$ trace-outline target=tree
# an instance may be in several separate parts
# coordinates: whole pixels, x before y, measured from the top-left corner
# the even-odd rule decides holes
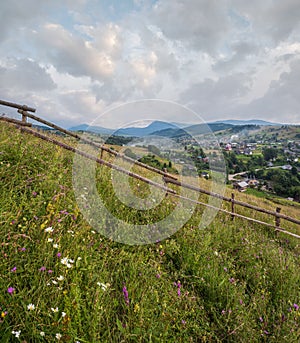
[[[265,148],[263,151],[263,155],[265,160],[268,161],[269,161],[277,157],[278,153],[278,151],[274,148]]]

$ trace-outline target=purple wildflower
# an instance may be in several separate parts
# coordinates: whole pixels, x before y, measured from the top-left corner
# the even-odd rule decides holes
[[[7,291],[9,294],[13,294],[15,290],[15,288],[11,287],[10,286],[7,290]]]
[[[162,276],[160,274],[156,274],[156,278],[160,278]]]
[[[259,317],[260,322],[263,322],[263,318],[261,317]]]
[[[12,268],[11,271],[12,272],[16,272],[17,268],[16,266]]]
[[[60,256],[61,258],[61,253],[59,251],[56,256],[59,258]]]
[[[183,320],[180,322],[184,325],[187,323],[185,322],[187,321]]]
[[[174,282],[174,286],[178,287],[177,288],[177,295],[180,296],[181,296],[181,292],[180,287],[181,289],[181,285],[180,281],[176,282],[178,283]]]
[[[38,270],[41,271],[45,271],[47,269],[45,268],[47,267],[43,266]]]
[[[24,247],[22,248],[21,249],[22,252],[26,251],[26,248]]]
[[[125,283],[123,287],[123,292],[124,298],[126,305],[129,305],[129,297],[127,289]]]
[[[235,279],[234,278],[230,278],[229,281],[230,283],[234,283],[235,281]]]
[[[32,194],[33,197],[36,197],[37,196],[37,192],[33,191]]]
[[[299,310],[299,306],[295,303],[294,302],[293,306],[297,312]]]
[[[264,333],[267,335],[271,334],[266,330],[264,330]]]
[[[48,272],[49,274],[53,273],[53,270],[49,269],[51,270],[48,270]]]

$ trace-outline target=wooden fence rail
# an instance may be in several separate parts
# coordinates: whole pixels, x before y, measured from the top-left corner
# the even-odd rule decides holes
[[[195,186],[179,181],[176,177],[158,169],[149,166],[110,149],[85,138],[81,137],[75,133],[64,129],[54,124],[28,112],[35,112],[35,109],[24,105],[20,105],[0,100],[0,105],[8,106],[17,108],[22,117],[22,121],[1,116],[0,119],[1,120],[11,123],[22,129],[22,131],[47,141],[94,161],[99,164],[104,165],[110,168],[142,181],[153,186],[161,189],[175,197],[191,202],[231,215],[232,220],[236,217],[270,227],[275,228],[275,232],[280,232],[294,237],[300,239],[300,236],[281,227],[281,219],[300,225],[300,220],[280,213],[281,208],[277,207],[275,211],[264,209],[235,199],[234,192],[230,198],[217,193],[211,192]],[[32,124],[27,122],[27,117],[51,127],[61,132],[80,140],[85,143],[93,146],[96,148],[122,158],[130,162],[162,175],[165,186],[120,167],[95,156],[86,153],[67,144],[45,135],[29,128]],[[217,198],[225,201],[231,203],[231,211],[226,210],[200,201],[191,199],[178,194],[172,189],[166,186],[168,183]],[[259,212],[273,216],[276,221],[272,224],[242,215],[235,212],[235,204]]]
[[[166,176],[173,179],[177,178],[170,174],[158,169],[145,164],[139,161],[137,161],[123,154],[121,154],[109,148],[102,145],[98,144],[71,131],[64,129],[57,125],[43,119],[25,111],[19,108],[18,112],[23,115],[22,116],[23,119],[27,117],[37,121],[55,129],[63,133],[73,137],[98,149],[101,149],[101,151],[105,151],[111,154],[121,158],[131,163],[141,166],[141,167],[157,173],[161,175]]]

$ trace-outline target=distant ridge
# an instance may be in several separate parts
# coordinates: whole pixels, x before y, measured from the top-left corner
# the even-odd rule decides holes
[[[103,134],[110,134],[114,133],[115,130],[105,128],[98,126],[90,126],[87,124],[83,124],[69,128],[70,131],[81,131],[94,133]]]
[[[214,123],[221,123],[235,125],[253,125],[270,126],[280,126],[284,124],[266,121],[257,119],[245,120],[238,120],[230,119],[228,120],[221,120],[213,122]]]

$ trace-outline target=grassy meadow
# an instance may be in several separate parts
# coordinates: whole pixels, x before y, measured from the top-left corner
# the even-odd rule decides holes
[[[134,246],[118,243],[100,234],[87,223],[77,205],[72,185],[72,172],[73,154],[27,134],[22,134],[12,126],[0,123],[0,219],[1,253],[0,276],[0,342],[207,342],[300,342],[300,242],[288,236],[276,235],[271,229],[239,219],[231,220],[230,216],[219,214],[206,229],[200,230],[198,225],[204,208],[198,207],[189,221],[170,238],[151,244]],[[100,168],[98,192],[105,196],[110,211],[121,212],[133,221],[136,215],[116,201],[109,181],[111,172],[105,167]],[[156,212],[150,210],[141,221],[155,220],[172,209],[174,199],[169,195]],[[251,202],[263,206],[263,200],[250,195],[243,195]],[[136,192],[141,198],[147,195],[147,186],[143,191]],[[293,215],[299,215],[299,208],[291,208]],[[110,220],[103,220],[103,224],[109,228]],[[71,144],[74,142],[60,137]],[[284,211],[290,210],[287,204]]]

